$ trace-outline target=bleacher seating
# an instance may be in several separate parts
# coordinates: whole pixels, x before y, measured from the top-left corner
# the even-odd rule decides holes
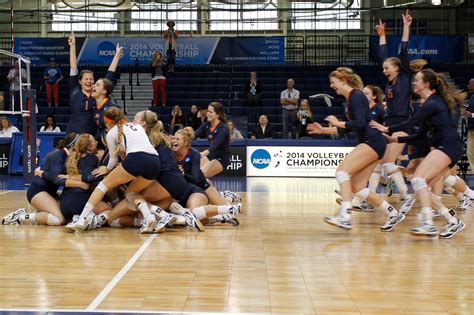
[[[327,107],[323,101],[311,99],[310,103],[314,116],[314,121],[323,122],[326,115],[335,115],[340,117],[343,113],[343,107],[344,99],[333,92],[329,86],[328,75],[335,67],[321,66],[289,66],[285,65],[277,66],[235,66],[201,65],[197,66],[178,66],[175,73],[169,73],[167,79],[167,110],[171,111],[172,105],[179,104],[187,114],[191,105],[205,106],[212,101],[220,101],[226,108],[226,113],[232,116],[247,116],[247,108],[245,91],[245,83],[249,76],[250,71],[255,70],[263,84],[262,103],[261,112],[267,115],[271,123],[276,126],[278,132],[282,131],[281,116],[281,107],[279,102],[280,92],[286,88],[286,80],[292,77],[295,81],[295,88],[299,90],[302,98],[308,98],[311,94],[326,93],[335,97],[332,107]],[[46,94],[43,82],[43,68],[32,67],[32,86],[37,92],[37,103],[39,107],[39,112],[37,116],[38,128],[45,121],[47,114],[54,114],[61,130],[65,130],[69,117],[68,68],[62,67],[66,78],[60,83],[60,108],[48,108],[46,102]],[[460,87],[464,88],[471,77],[471,65],[437,65],[433,67],[438,71],[449,71],[452,77]],[[386,81],[382,73],[380,65],[354,66],[355,71],[364,79],[364,83],[376,85],[383,87]],[[106,67],[88,67],[95,72],[95,78],[103,77],[106,71]],[[165,112],[160,115],[165,123],[170,121],[169,113]],[[150,99],[143,99],[143,104],[150,104]],[[142,67],[141,72],[148,72],[148,67]],[[115,97],[119,99],[120,91],[115,91]],[[7,73],[8,69],[4,67],[2,73]],[[119,69],[123,72],[134,69]],[[4,85],[3,90],[8,90],[8,86]],[[140,99],[140,95],[135,95],[135,99]]]

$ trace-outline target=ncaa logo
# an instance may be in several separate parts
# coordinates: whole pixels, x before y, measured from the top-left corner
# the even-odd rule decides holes
[[[254,167],[258,169],[263,169],[269,166],[271,162],[271,157],[268,151],[267,151],[263,149],[259,149],[255,151],[254,151],[251,156],[251,162]]]
[[[105,41],[101,43],[100,43],[97,48],[97,55],[100,57],[113,57],[115,54],[116,49],[116,45],[109,41]]]

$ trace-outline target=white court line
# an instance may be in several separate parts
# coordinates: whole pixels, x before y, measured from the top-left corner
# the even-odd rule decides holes
[[[94,311],[107,296],[111,291],[123,277],[134,264],[147,248],[151,243],[157,236],[157,234],[152,234],[138,250],[127,263],[116,275],[107,285],[97,296],[86,309],[85,311]]]
[[[9,191],[0,192],[0,196],[2,194],[10,193],[8,192],[13,192],[13,190],[7,190]]]
[[[222,314],[227,315],[238,314],[242,313],[228,313],[226,312],[222,313],[212,312],[214,313],[204,312],[197,312],[165,311],[156,311],[134,310],[97,310],[87,311],[83,309],[55,309],[37,308],[39,309],[31,308],[10,308],[12,309],[4,308],[0,308],[0,312],[50,312],[73,313],[97,313],[112,314],[116,313],[133,314],[207,314]],[[270,313],[257,313],[245,313],[248,314],[272,314]]]

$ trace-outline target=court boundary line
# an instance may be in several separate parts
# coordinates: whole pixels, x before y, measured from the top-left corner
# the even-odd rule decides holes
[[[159,234],[152,234],[142,245],[116,275],[109,282],[95,298],[84,311],[90,312],[91,311],[95,311],[96,309],[108,295],[118,283],[126,274],[140,257],[145,251],[156,237]]]
[[[6,191],[0,192],[0,195],[9,193],[15,191],[13,190],[10,190]]]
[[[82,309],[59,309],[37,308],[39,309],[31,308],[10,308],[12,309],[4,308],[0,308],[0,312],[51,312],[55,313],[59,312],[64,313],[98,313],[111,314],[115,313],[128,314],[209,314],[209,312],[195,312],[189,311],[191,312],[171,311],[160,311],[138,310],[112,310],[107,309],[103,310],[93,310],[89,311]],[[222,314],[231,315],[237,313],[223,313],[225,312],[217,313],[212,314]],[[252,314],[270,314],[268,313],[249,313]]]

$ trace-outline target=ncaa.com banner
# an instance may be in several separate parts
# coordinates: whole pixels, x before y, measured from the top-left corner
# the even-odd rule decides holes
[[[446,62],[452,63],[455,62],[463,62],[464,58],[464,51],[465,39],[463,35],[411,35],[408,44],[408,56],[410,60],[419,59],[424,59],[430,61],[431,63]],[[401,36],[387,36],[387,48],[389,57],[397,56],[400,48]],[[379,55],[379,36],[370,36],[369,51],[370,60],[377,62],[381,62]]]
[[[247,149],[247,176],[284,177],[334,177],[336,169],[342,160],[352,151],[353,147],[321,147],[317,146],[311,147],[295,147],[273,146],[249,146]]]

